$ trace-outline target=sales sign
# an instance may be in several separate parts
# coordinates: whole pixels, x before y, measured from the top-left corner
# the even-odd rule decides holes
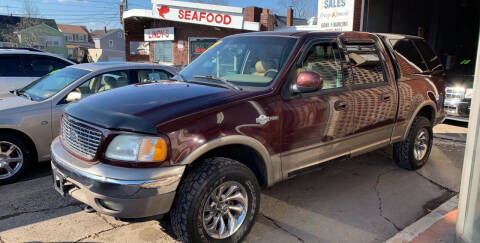
[[[354,12],[355,0],[320,0],[318,4],[318,26],[320,30],[329,31],[352,31],[353,29]]]
[[[243,25],[243,10],[239,8],[224,6],[207,4],[189,3],[174,1],[157,1],[153,5],[153,16],[162,19],[174,21],[206,25],[231,28],[242,29]]]
[[[158,28],[148,29],[144,29],[144,40],[147,41],[159,41],[174,40],[174,28],[172,27],[169,27],[165,28]]]

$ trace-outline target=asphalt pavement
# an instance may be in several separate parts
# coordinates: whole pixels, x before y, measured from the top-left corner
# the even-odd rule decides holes
[[[255,225],[245,242],[383,242],[399,231],[417,220],[456,194],[458,194],[464,150],[465,126],[442,125],[435,127],[436,136],[431,156],[426,166],[417,171],[406,171],[398,168],[392,160],[391,147],[372,152],[353,159],[334,162],[323,168],[280,183],[262,192],[260,212]],[[175,242],[168,219],[146,219],[129,222],[118,221],[111,217],[94,213],[87,213],[82,210],[82,205],[69,198],[62,198],[52,187],[51,176],[48,164],[40,164],[23,180],[13,184],[0,186],[0,243],[9,242],[147,242]]]

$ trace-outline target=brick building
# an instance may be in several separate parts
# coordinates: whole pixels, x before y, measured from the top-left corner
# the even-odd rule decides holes
[[[134,61],[153,62],[174,65],[187,65],[212,45],[219,39],[229,35],[253,31],[264,31],[295,24],[306,24],[307,20],[294,18],[291,8],[287,12],[287,16],[280,16],[272,14],[270,10],[257,7],[250,7],[244,8],[207,4],[162,0],[152,0],[152,10],[134,9],[122,13],[125,32],[126,61]]]

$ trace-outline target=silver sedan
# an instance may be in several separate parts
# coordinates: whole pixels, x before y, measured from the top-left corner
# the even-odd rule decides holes
[[[10,94],[0,97],[0,184],[12,182],[19,178],[29,166],[38,161],[47,161],[51,158],[49,148],[52,141],[59,133],[61,115],[66,104],[84,97],[126,85],[168,79],[177,73],[173,67],[161,65],[142,63],[133,63],[117,62],[115,63],[94,63],[73,65],[53,72],[35,81],[23,88],[14,91]]]

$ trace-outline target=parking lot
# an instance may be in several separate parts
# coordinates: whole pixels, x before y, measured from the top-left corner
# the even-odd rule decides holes
[[[459,188],[465,138],[467,129],[460,126],[440,125],[435,128],[435,143],[429,161],[425,167],[415,172],[400,169],[393,163],[389,147],[349,160],[336,162],[318,170],[278,184],[272,188],[263,190],[260,213],[255,225],[245,242],[381,242],[387,239],[457,193]],[[82,211],[81,205],[69,198],[61,198],[52,187],[49,163],[39,165],[22,181],[0,187],[0,242],[31,242],[35,241],[56,242],[168,242],[175,241],[168,219],[147,219],[128,222],[118,221],[111,217]]]

